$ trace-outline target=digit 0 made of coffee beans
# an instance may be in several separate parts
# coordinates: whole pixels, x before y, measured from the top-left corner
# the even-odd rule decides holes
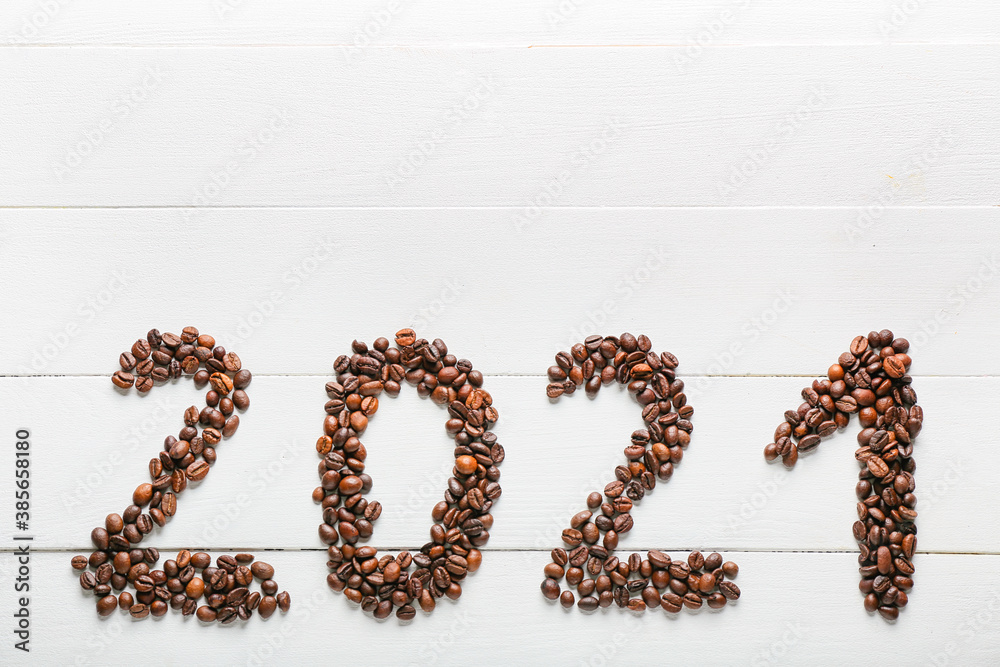
[[[240,422],[238,414],[250,407],[246,389],[253,377],[236,354],[216,345],[213,337],[186,326],[179,335],[151,330],[118,358],[121,367],[112,377],[113,384],[125,393],[133,386],[142,394],[184,376],[192,377],[197,389],[209,385],[202,410],[193,405],[182,412],[183,425],[176,436],[167,435],[161,452],[149,462],[150,481],[137,485],[131,503],[121,514],[112,513],[90,534],[95,550],[89,556],[79,555],[72,559],[72,568],[82,571],[79,578],[82,589],[95,595],[97,612],[104,617],[119,609],[135,619],[164,616],[170,608],[206,623],[228,624],[249,619],[255,612],[268,619],[277,608],[287,612],[291,602],[287,592],[278,592],[272,565],[254,561],[252,554],[220,555],[213,566],[209,553],[183,550],[154,570],[161,556],[156,548],[139,546],[155,526],[163,527],[176,512],[178,497],[191,485],[203,482],[216,460],[217,447],[236,432]],[[260,581],[261,592],[249,590],[255,579]]]
[[[683,381],[676,377],[677,358],[668,352],[656,354],[648,337],[625,333],[620,336],[592,336],[555,357],[556,364],[548,369],[547,395],[551,399],[573,394],[581,386],[590,398],[595,398],[602,386],[617,382],[625,387],[642,409],[643,428],[634,431],[624,451],[626,463],[615,468],[615,480],[587,496],[586,509],[574,515],[561,537],[566,546],[553,549],[541,588],[544,597],[570,609],[574,604],[586,612],[613,605],[638,612],[660,607],[671,613],[702,608],[703,603],[715,610],[740,597],[740,589],[731,580],[740,570],[734,562],[724,562],[721,554],[692,552],[683,560],[674,560],[662,551],[650,551],[644,556],[634,552],[623,561],[614,555],[621,536],[633,528],[632,509],[659,481],[668,482],[691,440],[693,408],[687,404]],[[578,588],[579,602],[571,590],[561,590],[560,582],[564,577],[568,586]]]
[[[787,467],[792,468],[800,455],[816,449],[821,439],[848,425],[851,414],[857,414],[862,427],[855,456],[861,468],[856,488],[858,519],[852,529],[859,546],[860,584],[865,610],[894,621],[908,601],[907,592],[913,585],[913,558],[916,548],[917,518],[914,474],[913,442],[921,430],[923,417],[908,371],[911,363],[907,339],[895,338],[890,330],[883,330],[854,338],[850,346],[828,370],[827,378],[817,380],[802,390],[803,404],[785,413],[785,420],[775,429],[774,442],[765,446],[764,455],[769,462],[780,458]]]
[[[425,612],[431,612],[442,595],[454,600],[462,595],[462,583],[483,561],[479,548],[487,543],[493,522],[492,505],[501,495],[499,464],[504,460],[504,450],[490,429],[499,419],[490,394],[482,388],[484,376],[467,360],[451,355],[444,341],[419,339],[411,328],[396,332],[394,348],[386,338],[378,338],[371,346],[354,340],[351,354],[338,357],[335,362],[336,381],[328,383],[322,436],[317,440],[320,485],[313,492],[313,500],[321,505],[323,521],[318,530],[320,539],[328,546],[328,585],[380,620],[394,613],[403,622],[416,616],[415,603]],[[374,483],[365,470],[367,451],[360,438],[379,406],[380,395],[397,396],[404,381],[415,386],[419,395],[447,409],[446,432],[454,438],[455,465],[441,501],[432,508],[430,539],[418,552],[380,555],[375,547],[358,545],[370,536],[382,510],[380,503],[365,498]]]

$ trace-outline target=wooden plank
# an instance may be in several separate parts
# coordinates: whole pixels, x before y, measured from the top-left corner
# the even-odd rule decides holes
[[[496,49],[390,48],[373,50],[359,67],[344,62],[338,48],[57,48],[0,50],[0,68],[7,73],[0,111],[5,126],[16,128],[0,148],[0,206],[513,206],[524,221],[534,220],[539,206],[818,206],[996,205],[999,130],[993,110],[1000,51],[996,45],[856,46],[792,46],[716,49],[681,74],[673,63],[685,48]]]
[[[208,654],[218,664],[278,665],[290,662],[319,663],[335,658],[346,663],[411,665],[492,664],[536,664],[542,655],[552,663],[579,665],[631,664],[664,656],[684,664],[859,664],[871,661],[873,646],[891,646],[893,658],[909,664],[993,664],[999,655],[996,628],[998,556],[928,555],[918,557],[920,577],[898,622],[889,624],[862,609],[854,558],[847,554],[805,553],[728,553],[742,566],[736,580],[743,593],[738,602],[718,611],[683,612],[673,617],[658,609],[637,617],[614,607],[588,615],[549,603],[538,592],[539,576],[548,554],[508,552],[487,554],[481,569],[468,579],[460,602],[442,601],[431,616],[420,613],[409,625],[375,621],[325,587],[325,558],[318,552],[266,552],[258,555],[276,567],[276,581],[292,595],[292,609],[287,615],[209,628],[172,612],[162,618],[134,622],[120,611],[102,620],[93,611],[92,597],[81,592],[69,567],[69,553],[36,553],[32,558],[32,624],[31,661],[49,664],[134,665],[133,647],[149,647],[170,664],[203,661]],[[0,656],[16,665],[28,662],[5,641]],[[5,610],[13,609],[11,586],[0,588],[0,602]],[[10,554],[1,554],[0,564],[10,564]]]
[[[428,338],[440,337],[487,373],[543,375],[557,352],[593,333],[647,333],[658,350],[668,349],[680,357],[682,375],[820,375],[858,333],[889,327],[912,341],[915,375],[1000,375],[1000,356],[955,352],[976,349],[995,336],[1000,282],[996,280],[1000,209],[976,209],[886,209],[873,216],[861,209],[551,209],[533,223],[520,227],[511,209],[439,210],[244,209],[199,211],[186,221],[179,210],[0,210],[0,280],[11,288],[0,292],[0,308],[11,325],[0,329],[0,374],[111,374],[121,351],[152,327],[177,330],[193,323],[239,353],[255,373],[326,374],[355,337],[370,341],[409,325]]]
[[[474,5],[454,0],[415,4],[406,0],[378,0],[351,4],[290,0],[277,4],[234,0],[150,2],[138,6],[126,0],[74,3],[67,0],[7,0],[0,16],[0,35],[4,44],[334,44],[346,46],[345,58],[362,59],[367,48],[389,45],[487,44],[498,45],[683,44],[697,54],[701,46],[816,42],[846,44],[890,42],[997,42],[995,5],[983,0],[954,0],[948,3],[914,2],[874,3],[852,0],[812,7],[787,0],[764,2],[749,0],[681,0],[667,4],[638,0],[626,0],[609,5],[576,0],[536,2],[521,0],[479,2]]]
[[[801,461],[792,473],[763,461],[762,450],[785,409],[797,405],[802,378],[711,378],[692,403],[695,407],[693,442],[673,479],[642,501],[622,549],[835,550],[857,553],[850,526],[856,521],[854,487],[859,469],[854,459],[856,424]],[[129,504],[133,488],[148,480],[147,461],[161,450],[163,436],[180,430],[183,408],[203,401],[189,380],[156,389],[143,399],[120,396],[107,378],[81,377],[0,378],[0,403],[6,406],[1,433],[27,427],[32,432],[33,520],[37,547],[88,548],[90,529]],[[320,509],[310,499],[319,460],[312,445],[321,433],[325,377],[260,376],[251,385],[252,406],[241,419],[240,432],[219,447],[219,460],[208,480],[181,496],[177,517],[155,533],[152,543],[166,547],[319,548]],[[631,432],[641,426],[638,409],[626,393],[608,389],[593,404],[583,395],[551,404],[544,394],[545,378],[493,376],[486,383],[502,416],[497,432],[507,452],[490,549],[543,549],[556,547],[571,515],[583,509],[586,495],[609,482]],[[980,421],[1000,395],[998,378],[925,378],[915,384],[928,419],[916,447],[920,551],[1000,552],[1000,513],[986,502],[996,485],[981,472],[1000,462]],[[370,497],[384,504],[372,545],[416,548],[428,540],[430,508],[442,497],[453,464],[451,440],[442,429],[446,414],[408,389],[395,400],[386,399],[364,438],[369,453],[368,470],[375,481]],[[0,498],[0,511],[13,500]]]

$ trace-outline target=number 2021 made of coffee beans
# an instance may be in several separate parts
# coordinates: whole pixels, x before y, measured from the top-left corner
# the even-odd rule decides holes
[[[914,475],[913,443],[922,428],[923,413],[911,384],[909,343],[887,329],[854,338],[850,346],[829,369],[826,378],[816,380],[802,391],[803,403],[796,409],[787,411],[783,422],[775,429],[774,442],[765,447],[764,456],[769,462],[780,458],[787,467],[794,467],[800,453],[806,454],[819,446],[822,437],[831,435],[848,424],[851,415],[857,414],[861,425],[855,457],[861,468],[856,488],[858,519],[853,526],[853,534],[859,545],[860,587],[867,612],[877,612],[887,620],[895,620],[908,601],[907,592],[912,588],[914,568],[912,561],[916,547],[916,503]]]
[[[644,556],[634,553],[622,561],[614,555],[621,536],[633,528],[632,508],[660,481],[668,482],[691,439],[693,408],[687,404],[683,381],[676,377],[677,358],[667,352],[656,355],[647,336],[626,333],[619,336],[592,336],[555,357],[556,364],[548,369],[547,396],[553,400],[582,388],[593,399],[604,384],[623,384],[641,407],[644,427],[633,432],[624,451],[626,462],[614,468],[615,480],[587,497],[587,509],[575,514],[561,536],[566,546],[553,549],[541,588],[544,597],[570,609],[575,604],[584,612],[614,605],[638,612],[658,607],[672,613],[701,608],[704,603],[715,610],[740,597],[740,589],[731,580],[740,568],[717,553],[706,556],[696,551],[679,561],[660,551],[650,551]],[[564,577],[569,587],[577,587],[578,601],[571,590],[561,590],[560,582]]]
[[[255,561],[251,554],[220,555],[213,566],[209,553],[183,550],[156,570],[160,552],[155,548],[138,546],[156,526],[163,527],[177,510],[178,498],[190,484],[200,484],[216,461],[216,448],[239,428],[239,413],[250,407],[246,389],[253,377],[236,354],[216,345],[213,337],[188,326],[178,335],[151,330],[118,357],[120,368],[112,377],[113,384],[125,393],[132,387],[144,394],[161,385],[189,375],[199,389],[209,384],[204,407],[191,406],[182,412],[183,426],[176,436],[167,435],[161,452],[149,462],[150,481],[137,485],[130,504],[122,513],[108,514],[102,526],[95,527],[90,536],[96,551],[72,558],[71,566],[80,573],[80,587],[95,594],[98,615],[107,616],[119,609],[135,619],[163,616],[171,608],[187,616],[195,615],[200,622],[228,624],[249,619],[256,612],[266,619],[277,609],[288,611],[291,602],[287,592],[279,592],[271,565]],[[250,590],[255,579],[260,581],[261,592]]]
[[[504,450],[491,430],[499,416],[489,393],[482,388],[483,376],[469,361],[452,355],[443,341],[418,339],[413,329],[403,329],[395,335],[395,347],[385,338],[378,338],[371,346],[354,340],[351,355],[342,355],[335,360],[336,381],[328,382],[323,435],[317,440],[320,485],[313,491],[313,499],[323,507],[318,537],[328,546],[328,585],[380,620],[394,614],[403,622],[416,616],[415,605],[430,613],[441,595],[458,600],[467,575],[478,570],[483,558],[479,549],[487,543],[493,522],[492,505],[501,496],[499,464],[504,460]],[[430,540],[416,551],[380,556],[375,546],[358,546],[359,540],[369,537],[382,510],[380,503],[366,499],[374,481],[365,471],[366,449],[360,439],[370,419],[379,409],[379,396],[397,396],[404,381],[416,386],[418,394],[447,409],[446,432],[454,438],[455,464],[442,498],[431,511]]]

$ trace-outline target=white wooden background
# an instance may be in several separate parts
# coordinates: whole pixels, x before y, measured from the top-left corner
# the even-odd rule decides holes
[[[157,662],[240,664],[339,661],[378,664],[627,664],[671,661],[704,664],[845,664],[884,658],[918,665],[995,664],[1000,658],[1000,513],[994,423],[1000,392],[998,338],[1000,8],[988,1],[842,0],[820,6],[776,0],[593,3],[583,0],[328,4],[306,0],[104,1],[8,0],[0,10],[0,432],[8,467],[17,427],[33,432],[32,653],[15,652],[5,629],[1,664],[129,664],[132,646],[157,646]],[[325,586],[325,556],[315,535],[321,512],[311,501],[326,377],[354,337],[370,341],[410,324],[481,367],[502,416],[497,431],[508,452],[492,540],[461,600],[405,625],[373,621]],[[202,627],[175,614],[135,623],[119,614],[99,620],[67,563],[108,511],[120,511],[184,407],[202,400],[189,381],[122,398],[109,381],[119,353],[151,327],[175,331],[191,323],[214,335],[256,373],[241,430],[222,446],[211,479],[185,494],[177,517],[148,541],[166,552],[182,547],[253,551],[273,564],[294,601],[291,614],[227,627]],[[629,330],[678,355],[695,410],[693,443],[672,481],[645,499],[620,550],[719,550],[740,564],[741,600],[719,612],[631,615],[612,608],[589,616],[546,603],[537,590],[548,552],[589,491],[602,487],[639,419],[637,406],[617,390],[548,402],[544,374],[553,354],[590,333]],[[789,471],[765,463],[760,452],[781,415],[857,334],[885,327],[912,340],[916,389],[928,418],[917,446],[920,550],[911,602],[894,625],[864,613],[856,586],[854,425]],[[442,411],[407,390],[385,403],[366,435],[375,497],[386,507],[370,543],[390,550],[421,545],[452,461]],[[0,474],[0,614],[13,613],[10,469]]]

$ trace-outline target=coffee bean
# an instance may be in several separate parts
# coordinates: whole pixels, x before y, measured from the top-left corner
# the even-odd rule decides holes
[[[216,610],[208,606],[202,606],[197,608],[196,615],[200,622],[211,623],[217,620],[217,614]]]
[[[906,371],[906,368],[901,358],[902,355],[895,355],[886,358],[883,362],[883,368],[888,376],[894,379],[898,379],[904,375]],[[125,370],[129,370],[127,367]]]
[[[254,576],[262,580],[272,579],[274,575],[274,568],[270,565],[262,561],[256,561],[251,566],[251,570]]]
[[[152,330],[119,357],[120,370],[111,378],[116,386],[126,389],[134,384],[141,393],[149,392],[154,383],[193,374],[197,388],[211,381],[212,389],[206,396],[207,408],[187,407],[182,416],[185,425],[176,438],[168,435],[160,455],[149,462],[151,481],[138,485],[133,493],[133,503],[121,514],[108,514],[104,526],[93,529],[91,537],[97,549],[90,558],[76,557],[71,564],[80,571],[92,565],[97,573],[83,572],[80,583],[99,597],[98,612],[109,613],[111,590],[122,591],[113,601],[137,618],[164,615],[170,606],[189,616],[196,613],[196,599],[211,591],[206,609],[216,614],[223,610],[223,623],[248,618],[253,609],[245,603],[251,597],[246,588],[253,578],[249,569],[235,564],[254,560],[250,554],[242,554],[244,561],[220,555],[220,568],[213,568],[208,554],[183,551],[165,563],[162,571],[149,568],[160,559],[156,548],[139,549],[134,546],[157,525],[162,526],[176,513],[176,496],[186,489],[188,480],[202,480],[216,459],[215,445],[238,430],[239,420],[233,410],[249,408],[249,400],[244,390],[253,378],[236,354],[216,345],[213,337],[187,326],[180,336]],[[137,589],[135,597],[123,589],[131,583]],[[195,567],[202,570],[202,577],[197,577]],[[197,426],[206,426],[200,435]]]
[[[712,553],[707,559],[697,551],[689,555],[689,562],[675,561],[660,551],[649,551],[645,559],[636,552],[623,562],[613,555],[622,534],[629,532],[635,523],[631,513],[634,503],[655,487],[657,478],[668,481],[690,440],[692,408],[686,404],[683,381],[676,378],[677,358],[668,353],[652,354],[649,338],[625,333],[619,337],[593,336],[556,357],[556,366],[550,368],[547,395],[552,399],[571,394],[586,378],[590,396],[595,394],[601,383],[616,380],[627,387],[641,405],[645,428],[634,431],[625,450],[626,464],[615,467],[613,481],[587,497],[587,509],[576,513],[562,534],[563,541],[573,549],[568,553],[561,547],[552,551],[552,561],[544,569],[543,596],[569,607],[575,598],[571,591],[560,590],[559,581],[565,576],[567,585],[578,587],[580,609],[589,611],[612,604],[637,612],[661,605],[669,612],[678,612],[684,606],[695,609],[703,604],[703,594],[718,609],[728,600],[717,588],[724,576],[722,555]],[[789,433],[775,434],[790,443],[782,456],[794,455]],[[658,592],[669,584],[672,592],[661,599]],[[596,579],[585,578],[583,564]],[[772,444],[775,458],[779,455],[776,444]],[[818,392],[814,403],[821,403]]]
[[[660,551],[650,551],[647,555],[649,562],[655,567],[665,569],[671,564],[671,558],[667,555]]]
[[[234,352],[227,352],[222,360],[222,361],[227,372],[235,373],[241,370],[242,364],[238,355]]]
[[[741,594],[739,587],[734,583],[730,581],[722,581],[719,585],[719,589],[726,598],[730,600],[735,600],[739,598]]]
[[[258,612],[262,618],[267,619],[273,614],[277,607],[277,600],[271,595],[266,595],[261,598],[258,608]]]
[[[330,585],[381,619],[395,613],[403,621],[413,617],[415,600],[426,611],[434,610],[436,597],[445,596],[456,600],[461,594],[460,581],[479,568],[483,558],[479,548],[487,542],[493,522],[492,506],[501,496],[498,466],[506,455],[490,428],[499,417],[491,396],[483,387],[483,377],[468,361],[449,354],[444,341],[419,339],[413,331],[405,328],[396,334],[397,347],[391,348],[388,339],[379,339],[370,347],[359,340],[352,343],[352,356],[343,355],[335,360],[336,381],[328,382],[323,436],[317,441],[320,483],[311,495],[324,511],[318,535],[330,546]],[[359,540],[370,537],[383,506],[365,498],[373,482],[363,470],[367,453],[359,437],[378,410],[380,394],[396,395],[403,379],[416,386],[419,395],[447,408],[446,432],[455,439],[455,465],[443,500],[432,509],[431,541],[417,554],[378,558],[374,548],[356,546]],[[261,585],[282,609],[287,607],[289,598],[266,581]],[[239,407],[236,393],[232,402]]]
[[[895,339],[889,329],[854,338],[849,348],[828,371],[826,379],[816,381],[802,392],[806,402],[799,409],[786,412],[785,423],[776,430],[774,443],[765,447],[764,456],[770,462],[781,456],[785,465],[794,466],[799,451],[806,452],[817,447],[820,439],[847,425],[850,414],[858,414],[862,429],[858,436],[859,449],[854,454],[862,469],[855,490],[859,519],[853,526],[853,534],[859,544],[860,588],[865,595],[864,606],[870,612],[877,611],[888,620],[894,620],[907,599],[901,587],[892,583],[895,577],[904,577],[906,586],[913,585],[908,576],[913,570],[910,558],[915,548],[915,499],[912,482],[912,441],[921,429],[923,413],[916,400],[907,371],[911,362],[907,353],[910,344],[903,339]]]
[[[214,391],[223,396],[229,394],[233,389],[233,382],[227,375],[221,372],[214,372],[210,377],[210,383]]]
[[[185,470],[186,477],[192,481],[201,481],[206,477],[210,469],[209,465],[204,461],[196,461],[188,466]]]
[[[112,379],[113,383],[120,388],[127,389],[135,384],[135,377],[130,373],[123,371],[117,371],[113,374]]]
[[[899,607],[892,605],[884,605],[878,607],[878,612],[881,616],[887,620],[896,620],[899,615]]]
[[[108,531],[104,528],[99,527],[94,529],[91,534],[91,538],[94,545],[98,550],[103,551],[107,549],[109,544],[109,536]]]

